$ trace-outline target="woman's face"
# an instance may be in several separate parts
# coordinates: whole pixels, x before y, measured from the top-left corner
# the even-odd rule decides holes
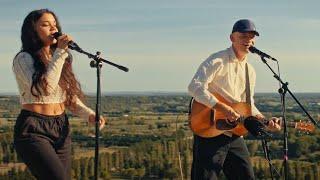
[[[56,43],[57,42],[55,38],[53,36],[54,33],[58,31],[57,27],[56,26],[56,21],[53,15],[49,13],[44,13],[41,17],[36,23],[36,32],[37,32],[39,37],[45,46],[49,46]]]

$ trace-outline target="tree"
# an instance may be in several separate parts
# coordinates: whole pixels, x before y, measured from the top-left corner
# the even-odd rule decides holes
[[[314,172],[314,179],[319,179],[320,178],[319,173],[319,169],[316,163],[315,163],[311,165],[313,166],[312,167]]]
[[[135,171],[137,171],[137,175],[139,178],[139,180],[144,176],[146,171],[145,172],[145,168],[140,168]]]
[[[132,168],[127,168],[129,169],[124,169],[123,174],[126,176],[130,177],[132,180],[137,174],[137,173],[136,169]]]
[[[74,160],[72,163],[72,173],[73,171],[72,175],[73,174],[72,176],[76,179],[80,179],[81,173],[80,161],[78,160]]]
[[[81,175],[80,179],[87,180],[89,178],[88,173],[88,158],[82,158],[80,159],[81,169]]]
[[[300,164],[299,166],[297,162],[295,162],[295,166],[296,174],[295,172],[296,176],[295,179],[300,180],[298,179],[303,179],[303,172]]]
[[[184,152],[182,158],[183,159],[182,164],[183,173],[185,178],[188,179],[189,177],[189,172],[191,172],[190,167],[189,169],[190,165],[191,159],[190,155],[191,153],[189,149],[187,148],[186,147],[185,151],[182,152]]]
[[[247,146],[250,154],[251,156],[255,156],[256,153],[258,149],[259,145],[257,141],[254,141],[250,143],[249,142]]]
[[[94,160],[91,156],[91,158],[89,158],[88,165],[88,175],[89,177],[93,177],[94,175]]]
[[[178,178],[178,174],[179,174],[177,169],[170,167],[172,168],[164,169],[164,176],[165,178],[174,179]]]

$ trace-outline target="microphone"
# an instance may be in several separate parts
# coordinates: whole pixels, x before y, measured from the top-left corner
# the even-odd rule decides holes
[[[70,49],[78,51],[82,51],[82,50],[75,42],[71,41],[69,41],[68,46]],[[53,34],[51,35],[56,39],[63,34],[60,32],[56,32]]]
[[[278,60],[265,53],[252,46],[250,46],[249,49],[250,52],[253,53],[257,54],[263,58],[264,57],[265,57],[274,61],[276,61]]]

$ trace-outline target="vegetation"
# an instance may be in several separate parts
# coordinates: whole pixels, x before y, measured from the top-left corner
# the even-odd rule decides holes
[[[193,136],[188,126],[187,114],[190,97],[185,94],[164,94],[160,95],[138,96],[129,95],[115,96],[103,96],[101,109],[104,116],[108,117],[108,125],[101,131],[99,165],[99,176],[103,179],[178,179],[182,176],[186,179],[190,179],[190,172],[192,160],[192,148]],[[0,179],[34,179],[26,167],[17,156],[12,145],[14,122],[20,110],[19,99],[15,96],[0,96]],[[319,129],[310,134],[301,133],[293,129],[289,129],[289,167],[290,179],[320,179],[320,133]],[[72,179],[91,179],[94,174],[94,127],[79,119],[69,114],[71,123],[73,140],[72,149],[73,160],[72,165]],[[271,179],[268,163],[265,159],[260,140],[248,135],[246,140],[257,179]],[[281,106],[279,96],[275,94],[257,94],[256,99],[257,107],[268,117],[281,115]],[[280,171],[282,166],[282,131],[275,134],[273,139],[268,142],[272,161],[276,169]],[[319,117],[320,107],[320,94],[298,94],[297,97],[313,117]],[[306,120],[306,117],[292,99],[287,97],[286,101],[287,109],[287,120],[291,121]],[[95,104],[95,97],[89,97],[86,104],[93,108]]]

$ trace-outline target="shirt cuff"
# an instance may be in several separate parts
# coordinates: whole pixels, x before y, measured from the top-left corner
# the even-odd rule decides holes
[[[255,105],[253,105],[252,108],[252,116],[255,116],[261,114],[262,116],[262,113],[257,109]]]
[[[69,54],[68,53],[65,49],[56,48],[56,49],[53,55],[54,57],[56,54],[56,57],[59,57],[63,59],[67,58]]]

